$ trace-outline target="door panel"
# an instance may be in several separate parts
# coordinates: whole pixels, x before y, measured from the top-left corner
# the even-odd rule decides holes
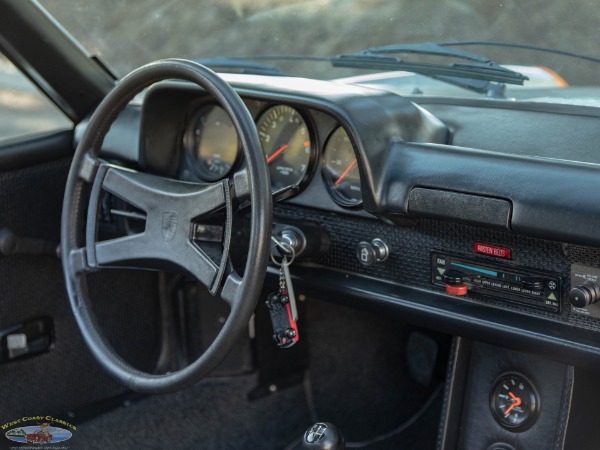
[[[28,359],[0,364],[0,424],[28,415],[60,414],[123,392],[123,388],[104,373],[85,345],[73,318],[66,293],[59,258],[51,256],[22,255],[18,256],[0,257],[0,330],[42,316],[52,317],[55,329],[55,343],[52,351]],[[70,154],[71,140],[48,137],[46,148],[40,140],[19,144],[23,157],[12,149],[12,164],[0,165],[0,228],[7,227],[19,236],[59,242],[63,191],[70,163],[70,157],[48,160],[48,154]],[[104,271],[94,275],[91,283],[98,322],[105,327],[106,335],[119,353],[140,368],[151,371],[156,363],[159,347],[158,300],[157,275],[147,272]],[[39,158],[44,162],[35,163],[32,157],[40,147]],[[0,164],[4,149],[0,149]],[[10,170],[6,167],[21,167]]]

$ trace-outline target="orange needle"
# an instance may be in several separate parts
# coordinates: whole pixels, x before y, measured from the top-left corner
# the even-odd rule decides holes
[[[520,405],[521,403],[521,399],[510,392],[509,393],[514,402],[512,404],[504,413],[505,416],[508,415],[513,408]]]
[[[278,156],[282,153],[288,148],[288,144],[284,144],[284,145],[267,158],[267,163],[269,164]]]
[[[345,171],[343,172],[335,183],[335,186],[338,186],[340,182],[344,179],[356,164],[357,163],[357,159],[355,158]]]
[[[510,412],[516,405],[516,403],[513,403],[504,413],[505,416],[507,416]]]

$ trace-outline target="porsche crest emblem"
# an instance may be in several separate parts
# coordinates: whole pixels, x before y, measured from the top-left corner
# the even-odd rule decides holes
[[[161,230],[161,234],[165,242],[169,242],[174,238],[178,225],[178,214],[174,211],[164,211],[163,214]]]

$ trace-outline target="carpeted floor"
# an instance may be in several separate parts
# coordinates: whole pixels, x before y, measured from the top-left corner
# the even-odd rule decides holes
[[[71,448],[92,449],[174,449],[273,449],[285,447],[291,439],[302,434],[310,420],[302,386],[293,387],[253,402],[247,402],[246,394],[256,385],[256,376],[211,379],[206,380],[193,388],[174,394],[146,398],[127,407],[121,408],[80,426],[69,443]]]
[[[329,421],[337,425],[348,442],[363,442],[391,431],[411,418],[429,398],[435,387],[426,388],[419,385],[410,377],[405,360],[405,344],[409,328],[393,319],[332,304],[315,301],[309,307],[304,335],[310,346],[310,383],[291,387],[255,401],[249,402],[246,395],[257,385],[257,375],[207,379],[195,387],[175,394],[145,398],[125,408],[120,408],[81,425],[75,433],[69,448],[102,449],[282,449],[301,436],[315,416],[320,421]],[[434,449],[442,395],[438,395],[417,421],[401,433],[363,448],[376,449]],[[311,412],[306,392],[311,398]]]

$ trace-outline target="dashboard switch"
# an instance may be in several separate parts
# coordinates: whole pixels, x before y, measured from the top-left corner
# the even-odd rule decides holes
[[[569,300],[572,305],[579,308],[584,308],[600,300],[600,287],[597,283],[590,281],[585,281],[580,285],[571,289],[569,293]]]
[[[365,266],[372,266],[376,261],[376,257],[377,257],[375,249],[371,243],[363,241],[358,244],[357,251],[357,256],[360,263]]]
[[[458,296],[463,296],[467,294],[468,290],[467,286],[464,282],[462,272],[454,270],[446,271],[443,277],[445,284],[446,292],[451,295]]]
[[[521,287],[522,287],[529,290],[536,291],[543,291],[544,289],[545,284],[545,280],[537,278],[531,277],[527,277],[522,279],[521,283]]]
[[[370,242],[364,241],[360,242],[357,247],[357,257],[360,263],[365,266],[371,266],[377,262],[383,262],[389,257],[389,249],[386,243],[380,239],[376,238]]]

